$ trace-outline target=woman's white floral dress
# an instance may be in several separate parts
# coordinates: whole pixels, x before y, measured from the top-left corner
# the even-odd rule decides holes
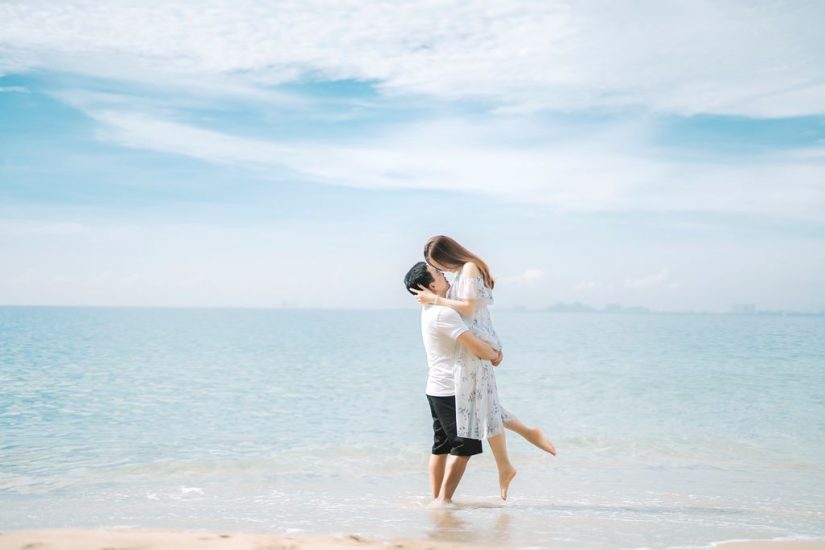
[[[502,432],[504,428],[503,424],[511,419],[511,415],[500,404],[497,391],[494,369],[490,361],[480,359],[462,347],[457,359],[455,376],[456,392],[457,436],[475,439],[486,439]],[[493,327],[488,307],[493,301],[491,289],[485,285],[482,276],[470,277],[459,273],[448,291],[447,298],[458,300],[477,300],[473,317],[463,319],[474,335],[485,341],[496,349],[501,349],[501,343]]]

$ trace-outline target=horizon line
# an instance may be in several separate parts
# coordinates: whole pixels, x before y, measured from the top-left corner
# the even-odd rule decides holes
[[[530,307],[519,305],[494,308],[499,311],[509,311],[533,313],[575,314],[613,314],[622,315],[677,314],[707,315],[758,316],[766,315],[817,316],[825,316],[825,309],[804,311],[796,310],[713,311],[709,310],[662,310],[652,309],[642,306],[628,306],[613,304],[600,308],[587,306],[590,309],[574,310],[553,309],[560,305],[568,305],[563,303],[558,303],[541,307]],[[143,309],[180,310],[247,310],[270,311],[315,311],[319,312],[350,311],[408,311],[416,307],[340,307],[284,306],[203,305],[151,305],[107,304],[103,305],[89,304],[0,304],[0,308],[87,309]]]

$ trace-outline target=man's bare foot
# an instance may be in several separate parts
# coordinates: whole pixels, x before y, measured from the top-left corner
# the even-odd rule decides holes
[[[549,453],[554,456],[556,456],[556,450],[553,444],[539,428],[533,428],[529,430],[528,440],[537,447]]]
[[[515,476],[517,472],[515,468],[510,467],[510,469],[503,472],[499,472],[499,479],[501,495],[502,500],[507,500],[509,486]]]
[[[441,498],[435,498],[427,507],[433,509],[454,508],[455,506],[451,499]]]

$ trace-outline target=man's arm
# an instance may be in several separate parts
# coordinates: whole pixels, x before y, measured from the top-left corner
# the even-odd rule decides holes
[[[500,362],[503,353],[494,349],[489,344],[477,337],[469,330],[464,332],[457,338],[458,342],[466,348],[472,353],[481,359]]]
[[[461,319],[458,313],[454,310],[445,308],[438,316],[438,328],[445,336],[449,336],[467,349],[468,351],[481,359],[490,360],[495,367],[503,360],[503,352],[496,350],[486,342],[474,335],[467,327]]]

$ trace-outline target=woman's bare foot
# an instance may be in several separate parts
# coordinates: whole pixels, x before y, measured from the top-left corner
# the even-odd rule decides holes
[[[503,472],[499,472],[499,480],[502,500],[507,500],[509,486],[511,482],[516,475],[517,471],[515,468],[510,467],[509,469]]]
[[[556,450],[553,444],[539,428],[533,428],[529,430],[527,438],[529,442],[530,442],[537,447],[555,456],[556,456]]]

